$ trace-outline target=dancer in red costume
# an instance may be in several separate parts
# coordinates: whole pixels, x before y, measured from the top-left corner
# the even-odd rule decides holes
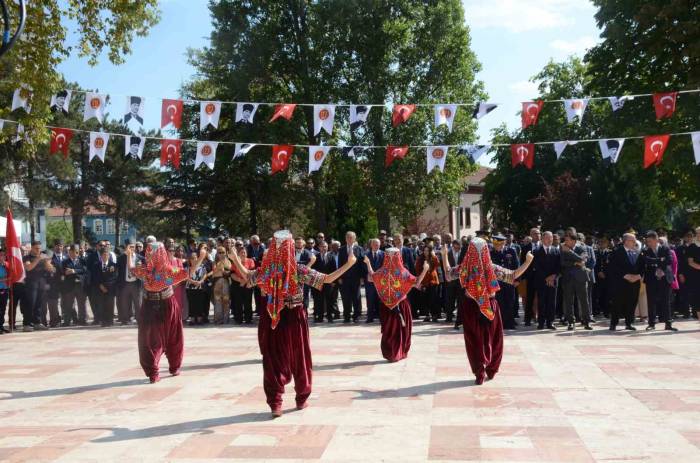
[[[396,362],[406,358],[411,346],[412,322],[411,306],[407,298],[408,292],[414,287],[418,287],[429,269],[428,262],[424,263],[422,273],[417,277],[413,276],[403,265],[400,250],[396,248],[389,248],[384,251],[385,255],[382,267],[375,272],[372,268],[369,259],[366,255],[364,261],[368,270],[368,277],[374,284],[380,300],[379,314],[381,325],[381,349],[383,357],[390,362]]]
[[[327,275],[297,264],[295,258],[294,242],[289,231],[283,230],[275,233],[270,247],[263,258],[261,266],[252,271],[243,266],[236,252],[231,252],[227,255],[235,265],[241,275],[245,277],[251,286],[259,286],[267,298],[266,310],[261,312],[258,328],[259,345],[263,359],[263,384],[266,397],[274,418],[282,416],[282,398],[284,387],[294,379],[297,409],[306,408],[312,385],[312,363],[307,316],[303,303],[303,288],[305,284],[320,290],[324,283],[332,283],[356,263],[356,258],[351,254],[347,263],[332,273]]]
[[[462,289],[459,300],[459,309],[464,325],[464,336],[468,359],[478,385],[483,384],[485,377],[492,379],[498,371],[503,356],[503,327],[499,308],[494,295],[499,289],[498,281],[511,284],[528,268],[533,258],[532,253],[528,253],[524,264],[514,271],[492,264],[488,247],[486,241],[480,238],[473,238],[470,243],[462,263],[454,268],[449,266],[446,246],[442,250],[442,259],[446,277],[449,281],[459,279]]]
[[[159,361],[164,352],[168,360],[170,373],[174,376],[179,375],[183,357],[184,343],[181,308],[174,296],[173,286],[187,279],[187,273],[180,267],[173,265],[162,243],[153,241],[146,244],[145,264],[133,267],[133,250],[126,249],[127,263],[130,273],[144,282],[144,297],[142,305],[137,315],[138,327],[138,343],[140,364],[152,383],[159,382]]]

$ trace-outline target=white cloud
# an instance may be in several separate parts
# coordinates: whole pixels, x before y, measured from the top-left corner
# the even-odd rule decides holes
[[[493,0],[489,1],[479,0],[462,0],[465,11],[466,22],[473,28],[503,28],[516,33],[537,30],[568,27],[575,23],[574,16],[583,11],[593,14],[593,6],[589,0]]]
[[[538,86],[536,83],[524,80],[512,83],[508,85],[509,90],[517,96],[523,97],[521,99],[532,98],[539,94]]]
[[[597,44],[598,40],[592,36],[582,36],[577,39],[571,40],[566,40],[558,39],[550,42],[550,46],[556,50],[560,51],[567,55],[578,54],[583,54],[587,50]]]

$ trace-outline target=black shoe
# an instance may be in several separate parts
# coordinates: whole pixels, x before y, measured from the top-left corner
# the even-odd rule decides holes
[[[632,331],[636,331],[636,328],[634,326],[630,325],[626,325],[625,328],[625,330]]]
[[[573,323],[569,323],[567,329],[569,331],[573,331],[574,329],[574,325]]]
[[[556,331],[556,327],[551,324],[551,323],[547,325],[547,329],[551,330]]]
[[[343,320],[343,323],[347,324],[350,323],[350,319],[347,318]]]
[[[609,328],[610,331],[616,331],[616,326],[612,325]]]
[[[542,330],[544,329],[544,325],[541,325],[539,323],[536,329],[538,330]]]
[[[524,325],[528,327],[531,326],[531,321],[527,321],[524,323],[526,324]]]
[[[453,322],[453,318],[451,317],[447,318],[446,318],[445,322],[447,323],[451,323]]]
[[[334,323],[334,322],[333,318],[329,319],[328,318],[327,323]]]
[[[372,319],[367,319],[365,323],[370,324],[368,323],[372,323],[375,321]]]
[[[68,321],[66,321],[61,323],[61,327],[68,327],[70,326],[70,322]]]
[[[651,331],[655,330],[655,326],[653,325],[649,325],[646,327],[646,331]]]
[[[665,330],[667,330],[677,332],[678,330],[679,329],[674,327],[669,323],[668,322],[665,326]]]
[[[585,330],[593,330],[593,329],[589,324],[585,324],[584,327]]]
[[[425,317],[423,321],[426,322],[430,322],[431,320],[432,319],[428,316],[426,317]]]

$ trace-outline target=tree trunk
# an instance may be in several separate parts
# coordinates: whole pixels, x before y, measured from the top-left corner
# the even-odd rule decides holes
[[[249,212],[249,224],[250,234],[258,234],[258,224],[257,219],[258,209],[257,196],[255,193],[255,188],[248,189],[250,211]]]

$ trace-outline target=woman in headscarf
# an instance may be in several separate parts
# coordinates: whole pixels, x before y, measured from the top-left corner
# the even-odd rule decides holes
[[[481,238],[473,238],[470,243],[461,264],[450,269],[446,246],[442,250],[442,259],[446,277],[448,281],[459,279],[463,292],[460,296],[458,309],[462,317],[467,356],[478,385],[482,384],[487,376],[491,380],[498,371],[503,353],[503,327],[499,308],[494,295],[499,289],[499,281],[511,284],[527,269],[533,259],[532,253],[528,252],[524,264],[515,270],[510,270],[491,263],[489,250],[486,241]]]
[[[306,408],[312,382],[312,364],[307,316],[303,303],[303,288],[305,284],[313,288],[320,290],[324,284],[332,283],[355,264],[356,260],[355,255],[350,255],[347,262],[337,270],[327,275],[296,263],[293,235],[287,229],[275,233],[260,267],[253,271],[245,267],[236,251],[229,251],[229,257],[236,267],[240,275],[246,278],[251,286],[258,286],[267,298],[266,310],[261,312],[258,327],[258,339],[263,361],[263,384],[266,397],[274,418],[282,416],[282,398],[284,387],[294,379],[297,409]]]
[[[139,356],[141,365],[151,383],[159,382],[159,361],[164,352],[168,360],[170,373],[174,376],[179,375],[183,357],[184,341],[181,309],[174,295],[173,287],[189,278],[186,272],[180,267],[172,264],[163,244],[154,241],[147,244],[144,265],[133,266],[133,250],[128,248],[126,252],[127,258],[127,265],[131,274],[144,282],[144,297],[142,305],[137,315]]]
[[[373,282],[380,300],[379,315],[381,326],[381,349],[383,357],[390,362],[396,362],[406,358],[411,345],[412,321],[411,307],[407,297],[410,290],[414,287],[418,288],[430,268],[429,262],[424,262],[421,268],[422,272],[418,277],[414,276],[404,267],[400,250],[396,248],[389,248],[384,251],[383,264],[376,272],[372,270],[369,258],[365,256],[364,261],[368,270],[368,278]]]

